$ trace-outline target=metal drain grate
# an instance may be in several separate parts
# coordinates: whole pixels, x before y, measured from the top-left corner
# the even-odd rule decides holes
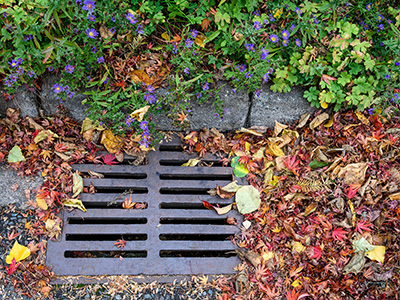
[[[237,227],[226,223],[227,216],[234,217],[240,222],[242,216],[235,211],[222,216],[204,208],[201,200],[227,205],[233,201],[220,199],[206,194],[209,189],[228,184],[232,181],[231,168],[221,166],[218,156],[206,155],[204,161],[215,163],[210,167],[182,167],[181,164],[196,156],[183,152],[179,142],[172,142],[165,145],[159,145],[157,152],[150,152],[148,156],[148,164],[143,166],[121,165],[72,165],[73,169],[86,173],[90,170],[104,174],[102,179],[84,178],[84,187],[93,183],[97,190],[97,194],[82,194],[80,198],[87,209],[86,214],[80,211],[64,212],[64,225],[61,241],[49,242],[47,252],[47,265],[52,266],[55,275],[146,275],[150,276],[167,275],[228,274],[233,273],[233,267],[240,262],[234,251],[234,244],[228,239],[238,231]],[[122,202],[132,195],[132,202],[146,203],[147,207],[143,209],[122,209]],[[127,241],[122,251],[113,244],[120,239]],[[128,194],[121,196],[128,189]]]

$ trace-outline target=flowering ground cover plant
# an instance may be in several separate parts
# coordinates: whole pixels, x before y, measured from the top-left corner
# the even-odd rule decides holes
[[[217,79],[227,79],[235,90],[245,89],[250,93],[259,94],[261,86],[271,83],[272,91],[287,92],[293,84],[308,87],[304,95],[313,106],[327,108],[330,104],[335,110],[353,105],[359,109],[371,108],[372,113],[389,101],[398,102],[400,50],[400,19],[399,8],[394,6],[391,1],[372,2],[366,1],[244,1],[187,1],[175,2],[158,0],[154,1],[99,1],[89,0],[72,2],[41,0],[19,3],[11,0],[3,2],[0,12],[2,22],[0,79],[11,94],[19,84],[40,85],[39,76],[51,73],[62,78],[52,87],[60,102],[67,101],[84,88],[89,88],[90,118],[120,133],[128,129],[141,132],[140,120],[129,115],[136,110],[149,106],[144,119],[149,121],[150,116],[159,113],[166,113],[179,124],[187,124],[186,116],[191,113],[189,105],[191,98],[203,103],[212,99],[212,104],[216,111],[216,118],[223,118],[225,110],[218,97]],[[161,86],[170,88],[162,97],[154,90]]]

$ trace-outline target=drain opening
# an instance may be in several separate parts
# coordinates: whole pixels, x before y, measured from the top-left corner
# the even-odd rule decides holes
[[[160,188],[159,192],[161,193],[159,194],[167,194],[180,195],[178,194],[185,195],[208,195],[207,191],[211,188]]]
[[[175,159],[177,160],[167,159],[163,160],[162,158],[159,162],[160,165],[165,166],[182,166],[182,164],[187,163],[188,160],[181,160]],[[217,160],[201,160],[202,163],[206,163],[207,165],[215,167],[223,167],[222,162],[216,159]]]
[[[104,179],[145,179],[147,178],[147,174],[143,173],[134,174],[115,172],[110,173],[106,172],[103,172],[102,175],[104,175]],[[84,178],[91,178],[88,172],[82,172],[83,175],[88,176]]]
[[[230,174],[218,174],[212,175],[214,174],[160,174],[160,176],[159,176],[161,180],[224,180],[231,181],[232,179],[232,175]]]
[[[227,249],[229,250],[199,250],[195,251],[189,250],[161,250],[159,253],[160,257],[227,257],[225,258],[237,256],[236,255],[236,253],[231,249]]]
[[[111,251],[65,251],[64,253],[64,257],[67,258],[117,258],[121,257],[126,258],[143,258],[147,257],[147,251],[144,250],[140,251],[128,251],[115,250]]]
[[[130,186],[122,187],[113,187],[99,186],[95,186],[96,192],[97,193],[121,193],[127,190],[127,188],[130,188],[131,194],[146,194],[148,193],[148,189],[145,187],[128,187]]]
[[[164,241],[175,240],[179,240],[198,241],[223,241],[228,239],[228,238],[232,236],[232,234],[159,234],[159,239]]]
[[[126,240],[124,241],[143,240],[147,240],[148,237],[147,234],[66,234],[66,240],[69,241],[115,241],[121,239]]]
[[[193,224],[204,225],[202,224],[209,225],[227,225],[226,219],[198,219],[192,218],[194,219],[186,218],[161,218],[160,220],[160,224]]]
[[[162,152],[183,152],[183,147],[179,145],[164,145],[160,144],[159,147],[159,151]]]
[[[198,210],[199,209],[204,210],[208,210],[201,202],[199,203],[177,203],[171,202],[165,203],[167,202],[163,202],[159,204],[159,208],[164,209],[194,209]],[[218,203],[211,203],[210,201],[210,204],[215,205],[217,205],[224,206],[228,204],[224,203],[226,204]]]
[[[68,224],[147,224],[147,219],[145,218],[92,218],[88,217],[90,218],[83,218],[85,219],[79,218],[68,218]]]
[[[93,209],[122,209],[122,202],[112,202],[114,201],[106,202],[86,201],[82,201],[83,205],[88,209],[88,208]],[[136,207],[132,209],[147,209],[148,205],[146,202],[136,202],[135,206]]]

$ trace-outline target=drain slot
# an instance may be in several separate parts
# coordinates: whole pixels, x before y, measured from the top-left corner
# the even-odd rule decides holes
[[[111,251],[65,251],[64,253],[64,257],[67,258],[117,258],[121,257],[126,258],[143,258],[147,257],[147,251],[143,250],[144,251],[126,251],[115,250]]]
[[[209,188],[162,188],[159,190],[160,194],[180,195],[208,195],[207,190],[208,192]]]
[[[123,209],[122,204],[122,202],[119,203],[115,202],[102,202],[86,201],[82,201],[83,205],[84,203],[85,208],[100,209]],[[136,205],[140,204],[139,205],[141,206],[140,209],[147,209],[147,203],[139,202],[137,202]],[[140,208],[135,208],[138,209]]]
[[[163,202],[158,206],[162,209],[196,209],[196,210],[200,209],[205,210],[209,210],[201,203],[167,203]],[[214,205],[217,203],[210,203]],[[227,204],[223,204],[221,205],[225,205]]]
[[[67,234],[66,236],[66,240],[69,241],[116,241],[120,239],[124,239],[126,241],[143,240],[147,240],[148,237],[147,234]]]
[[[200,251],[184,250],[161,250],[159,253],[160,257],[228,257],[233,257],[237,254],[230,249],[229,249],[224,251],[204,250]]]
[[[79,218],[68,218],[68,224],[147,224],[147,219],[145,218],[129,218],[131,219],[125,218],[83,218],[85,219]]]
[[[130,186],[122,187],[110,187],[100,186],[102,187],[95,186],[97,194],[98,193],[119,193],[124,192],[129,188],[130,193],[133,194],[146,194],[148,193],[148,189],[144,187],[128,187]]]
[[[109,173],[104,172],[104,173],[101,174],[103,175],[105,179],[145,179],[147,178],[147,174],[141,173],[136,174],[122,173],[117,172]],[[90,177],[85,177],[91,179],[90,175],[86,172],[82,172],[83,175],[89,176]]]
[[[224,180],[231,181],[232,179],[232,175],[228,174],[214,174],[216,175],[208,174],[160,174],[160,176],[159,176],[161,180]]]
[[[160,160],[159,163],[163,166],[182,166],[182,164],[187,163],[188,160]],[[201,162],[208,164],[206,165],[211,165],[211,163],[213,167],[220,167],[224,166],[221,164],[223,163],[218,160],[201,160]]]
[[[226,240],[233,235],[229,234],[159,234],[159,239],[163,241],[177,240],[198,241],[222,241]]]
[[[209,225],[227,225],[226,219],[198,219],[180,218],[161,218],[160,220],[160,224],[195,224],[204,225],[202,224]]]
[[[162,152],[183,152],[183,147],[179,145],[162,145],[162,143],[159,147],[159,151]]]

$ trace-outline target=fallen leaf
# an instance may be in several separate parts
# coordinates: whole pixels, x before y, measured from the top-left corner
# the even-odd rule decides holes
[[[16,262],[23,260],[28,257],[31,253],[29,249],[27,247],[20,245],[16,240],[9,254],[6,258],[6,262],[7,264],[11,264],[13,259],[15,259]]]
[[[205,47],[204,42],[206,38],[204,35],[200,35],[200,34],[195,38],[194,43],[198,46],[203,48]]]
[[[83,204],[81,200],[75,199],[67,199],[67,200],[63,202],[63,206],[64,205],[68,207],[72,207],[77,208],[85,212],[86,212],[86,209]]]
[[[137,121],[140,122],[142,121],[145,115],[150,107],[148,104],[147,106],[145,106],[132,112],[130,115],[131,118],[136,118]]]
[[[222,207],[218,207],[214,206],[207,201],[202,201],[205,208],[206,207],[207,209],[214,210],[218,213],[216,214],[222,215],[228,213],[232,208],[232,204],[230,204],[226,206]]]
[[[283,130],[289,127],[287,126],[289,125],[285,125],[280,123],[275,120],[274,135],[275,137],[279,135],[282,131]]]
[[[236,193],[235,200],[237,207],[238,211],[243,214],[247,214],[252,212],[258,209],[260,205],[261,202],[260,193],[257,189],[250,185],[248,185],[240,188]]]
[[[59,136],[50,130],[44,130],[40,132],[39,132],[37,136],[34,138],[34,142],[37,144],[42,141],[48,138],[48,137],[53,138],[53,137],[58,138],[59,138]]]
[[[255,252],[249,250],[241,249],[235,249],[235,250],[240,258],[244,259],[244,258],[246,259],[256,268],[261,264],[262,260],[262,256]]]
[[[318,206],[319,205],[315,202],[311,203],[310,206],[309,204],[305,210],[304,215],[305,216],[307,216],[314,212]]]
[[[365,253],[365,254],[369,259],[378,261],[382,263],[382,264],[384,263],[384,259],[386,247],[384,246],[374,246],[376,247],[372,250]]]
[[[236,131],[236,133],[247,133],[258,136],[263,136],[263,134],[257,131],[251,129],[247,129],[242,127],[240,130]]]
[[[268,147],[270,151],[270,153],[274,156],[281,157],[279,156],[284,156],[284,154],[281,148],[278,147],[277,144],[273,143],[268,143]]]
[[[264,252],[262,255],[263,260],[266,261],[275,257],[274,253],[271,251],[266,251],[268,252]]]
[[[24,161],[26,160],[22,153],[21,149],[19,146],[15,145],[10,151],[8,157],[8,161],[9,163],[13,163],[17,162]]]
[[[299,123],[296,127],[296,128],[300,128],[304,127],[304,126],[307,122],[310,117],[310,114],[308,113],[304,113],[306,114],[301,115],[299,122]]]
[[[194,167],[202,160],[196,159],[189,159],[188,162],[187,162],[181,165],[183,166]]]
[[[44,130],[44,128],[33,120],[31,117],[27,117],[28,122],[30,126],[34,128],[36,130],[40,131]]]
[[[345,177],[344,179],[344,183],[348,185],[362,184],[365,180],[365,176],[368,165],[367,163],[353,163],[355,164],[350,164],[346,166],[339,171],[338,177]]]
[[[73,196],[71,197],[76,198],[83,190],[83,180],[81,176],[79,174],[77,170],[76,173],[73,174]]]
[[[92,177],[97,178],[104,178],[104,175],[100,173],[94,171],[88,170],[88,174]]]
[[[106,39],[111,37],[115,34],[115,30],[114,32],[102,24],[101,24],[99,29],[100,35],[103,39]]]
[[[217,194],[220,198],[224,199],[228,199],[232,198],[235,194],[235,192],[228,192],[223,190],[221,186],[217,185],[216,191],[217,189]]]
[[[325,121],[328,119],[329,119],[329,115],[326,113],[322,113],[314,118],[310,123],[309,127],[313,130],[314,129],[320,125]]]
[[[223,191],[233,193],[237,192],[242,186],[238,185],[237,182],[238,181],[234,181],[221,188]]]
[[[36,197],[36,202],[41,209],[43,210],[47,210],[48,208],[47,202],[41,197],[40,198],[40,194],[37,194]]]
[[[246,176],[249,172],[249,170],[242,164],[241,164],[238,162],[240,158],[239,156],[235,156],[231,161],[231,168],[232,166],[234,168],[233,172],[236,177],[240,178]]]
[[[301,242],[294,242],[292,248],[294,250],[299,253],[303,252],[307,249],[306,248]]]
[[[122,137],[116,136],[110,131],[112,130],[104,130],[102,134],[101,141],[100,141],[105,147],[109,153],[115,153],[119,151],[123,146],[124,145]]]
[[[364,125],[368,125],[370,124],[369,120],[365,117],[363,113],[359,111],[355,111],[355,113],[357,117]]]
[[[361,272],[364,267],[366,259],[365,260],[364,252],[355,252],[354,256],[352,258],[346,266],[344,267],[343,272],[345,274],[352,273],[357,274]]]
[[[152,80],[144,70],[134,70],[128,74],[133,82],[136,83],[144,83],[145,85],[149,85],[153,84],[154,80]]]
[[[373,250],[378,246],[375,246],[371,244],[363,237],[361,237],[361,238],[352,242],[353,247],[355,250],[355,252],[368,252]]]

